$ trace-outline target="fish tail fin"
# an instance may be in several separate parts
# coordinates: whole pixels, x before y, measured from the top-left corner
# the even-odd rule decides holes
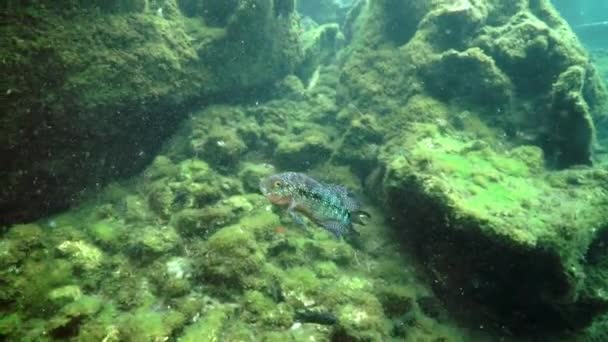
[[[366,225],[368,220],[371,218],[371,214],[363,210],[355,210],[352,214],[352,221],[355,223],[362,225]]]

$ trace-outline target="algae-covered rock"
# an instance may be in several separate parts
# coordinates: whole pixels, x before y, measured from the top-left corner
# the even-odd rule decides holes
[[[544,330],[561,330],[563,326],[582,327],[590,323],[595,316],[608,310],[608,297],[604,296],[605,284],[595,275],[603,273],[600,266],[589,261],[589,254],[603,237],[608,218],[603,214],[608,208],[607,175],[605,170],[595,169],[548,172],[543,169],[540,153],[529,153],[523,150],[498,151],[486,146],[421,129],[422,134],[392,141],[381,157],[387,170],[383,183],[385,195],[402,236],[421,259],[430,273],[441,279],[435,287],[451,300],[467,298],[478,307],[491,310],[501,322],[520,332]],[[405,147],[409,154],[397,152]]]
[[[251,192],[259,192],[259,184],[260,180],[269,175],[276,172],[272,165],[263,163],[259,164],[249,163],[244,163],[239,173],[239,177],[242,181],[245,189]]]
[[[566,24],[551,7],[547,0],[532,4],[524,1],[497,2],[464,1],[455,3],[424,1],[413,4],[408,1],[397,0],[365,5],[355,25],[358,32],[346,55],[338,91],[347,103],[355,103],[360,110],[386,114],[387,120],[401,128],[406,115],[414,120],[424,120],[424,117],[413,117],[402,109],[414,98],[426,93],[443,102],[448,102],[459,111],[465,109],[507,138],[527,137],[528,142],[542,147],[548,160],[555,166],[562,167],[588,162],[589,144],[593,142],[589,118],[596,121],[605,116],[608,100],[608,94],[586,53]],[[554,122],[559,108],[567,107],[569,126],[581,128],[565,133],[555,129]],[[390,23],[407,21],[419,23],[410,35],[400,37],[386,27],[400,27]],[[577,100],[567,100],[572,97],[556,90],[554,84],[559,78],[568,83],[567,89],[575,89],[580,94]],[[572,66],[581,71],[579,79],[585,81],[571,83],[572,77],[563,76]]]
[[[0,336],[4,337],[11,336],[17,336],[17,335],[22,324],[20,315],[13,313],[8,315],[4,315],[0,320]]]
[[[337,53],[344,43],[344,37],[341,32],[338,24],[333,23],[331,24],[325,24],[304,33],[303,38],[304,59],[297,71],[298,76],[308,84],[308,88],[314,87],[314,82],[317,82],[313,78],[316,69],[322,64],[329,64],[334,60]]]
[[[383,319],[381,304],[374,297],[363,297],[358,300],[361,304],[346,304],[338,309],[338,328],[335,334],[337,338],[358,341],[381,341],[386,339],[389,335],[389,323]]]
[[[284,303],[275,303],[272,299],[267,297],[262,293],[258,291],[247,291],[243,297],[243,307],[245,311],[243,319],[254,324],[263,325],[267,327],[276,327],[289,328],[293,322],[293,312],[291,308]]]
[[[227,227],[221,229],[211,236],[208,241],[204,244],[200,259],[196,261],[200,263],[200,277],[213,284],[223,283],[228,289],[237,288],[246,288],[254,285],[264,263],[264,256],[252,233],[241,226],[239,224]]]
[[[103,253],[96,247],[82,240],[75,241],[65,241],[58,245],[57,248],[61,253],[68,257],[73,264],[77,267],[87,271],[98,269],[103,264]]]
[[[60,310],[58,314],[48,321],[46,328],[51,336],[57,339],[68,338],[76,336],[78,333],[80,326],[85,319],[97,313],[102,308],[102,302],[100,298],[92,296],[81,296],[76,300],[66,305]]]
[[[185,318],[181,313],[173,310],[168,310],[161,312],[156,311],[148,307],[143,307],[130,314],[125,314],[118,318],[119,322],[117,326],[119,333],[119,340],[140,341],[146,341],[165,340],[169,338],[175,330],[183,326]]]
[[[199,321],[197,321],[185,328],[183,335],[180,337],[180,341],[188,342],[207,341],[218,341],[221,339],[223,327],[228,318],[229,308],[221,306],[210,309]]]
[[[147,180],[152,181],[163,178],[168,177],[174,177],[178,173],[178,169],[172,161],[168,157],[161,155],[157,155],[154,159],[152,163],[145,169],[144,176]]]
[[[554,115],[546,120],[552,121],[546,125],[554,129],[549,131],[546,138],[549,146],[545,148],[551,154],[558,166],[564,166],[570,164],[591,164],[592,145],[595,138],[595,126],[583,94],[583,88],[586,72],[581,66],[572,66],[562,73],[553,87],[551,108]]]
[[[275,151],[275,158],[277,162],[282,168],[296,170],[304,170],[316,165],[326,160],[330,157],[332,150],[329,137],[321,132],[309,131],[299,136],[286,138],[279,143]]]
[[[242,155],[246,149],[246,145],[237,134],[235,130],[225,130],[213,132],[207,136],[205,141],[200,148],[201,155],[211,164],[220,170],[226,171],[233,170],[238,164]]]
[[[3,168],[1,172],[0,223],[30,220],[74,203],[76,194],[92,190],[114,178],[129,176],[142,169],[186,115],[186,108],[195,101],[206,102],[211,98],[271,84],[295,69],[302,56],[296,25],[297,19],[292,11],[293,2],[265,0],[216,2],[152,1],[137,0],[104,2],[63,1],[53,2],[41,1],[6,5],[1,69],[6,81],[6,114],[2,118],[0,141]]]
[[[494,111],[503,110],[510,105],[512,98],[512,86],[509,79],[495,64],[494,60],[485,54],[478,48],[472,48],[462,52],[448,50],[435,59],[431,59],[428,65],[423,67],[422,72],[426,80],[425,85],[430,93],[436,98],[447,101],[455,98],[466,103],[470,103]],[[466,73],[467,77],[462,77],[462,73]]]
[[[49,299],[55,303],[55,305],[64,304],[72,302],[77,300],[82,297],[82,292],[79,286],[73,285],[67,285],[52,290],[49,294]]]
[[[157,255],[167,253],[174,249],[179,242],[179,236],[173,227],[169,226],[148,226],[131,231],[131,239],[129,247],[138,253]]]
[[[352,120],[348,129],[344,135],[336,154],[338,160],[344,161],[353,166],[356,171],[361,174],[367,174],[372,167],[376,164],[379,147],[383,140],[381,128],[375,116],[369,115],[364,115],[359,118]]]
[[[173,219],[176,227],[182,236],[207,236],[211,234],[216,230],[226,224],[232,223],[235,218],[230,207],[224,206],[210,206],[200,209],[185,209],[175,214]]]
[[[101,220],[93,223],[87,227],[87,230],[93,239],[93,240],[111,248],[119,248],[121,244],[123,237],[127,234],[126,228],[123,223],[118,221],[112,220]]]
[[[8,250],[12,249],[11,253],[29,253],[37,247],[40,247],[44,240],[44,232],[42,228],[36,224],[21,224],[11,227],[11,228],[3,240],[5,243],[5,247]],[[6,254],[11,254],[10,252]]]
[[[246,196],[235,195],[219,201],[214,204],[198,209],[185,209],[175,214],[173,219],[178,229],[182,235],[189,236],[194,236],[207,237],[214,233],[219,228],[233,223],[241,216],[253,210],[253,205]]]

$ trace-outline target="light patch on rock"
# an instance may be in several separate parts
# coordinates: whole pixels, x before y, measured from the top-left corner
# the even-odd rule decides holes
[[[171,259],[166,263],[167,271],[168,275],[176,279],[190,278],[190,270],[191,266],[189,262],[186,258],[180,257],[176,257]]]
[[[97,268],[101,265],[103,258],[103,253],[96,247],[82,240],[75,241],[63,241],[57,248],[60,252],[69,257],[74,264],[79,267],[86,270],[92,270]]]

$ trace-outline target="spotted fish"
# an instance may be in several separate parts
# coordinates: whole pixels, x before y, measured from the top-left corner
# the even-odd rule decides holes
[[[287,207],[287,211],[297,223],[303,223],[300,213],[315,223],[339,237],[351,232],[356,232],[353,228],[353,223],[364,224],[363,219],[371,217],[368,213],[360,209],[361,205],[344,186],[327,184],[318,181],[302,173],[292,172],[286,172],[268,176],[260,181],[260,189],[264,196],[276,205]]]

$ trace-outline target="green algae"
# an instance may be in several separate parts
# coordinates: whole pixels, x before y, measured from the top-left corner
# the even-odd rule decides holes
[[[136,0],[93,4],[69,1],[10,4],[6,9],[6,32],[3,36],[2,69],[7,76],[7,115],[2,118],[2,143],[4,155],[17,162],[5,171],[14,176],[3,178],[3,189],[16,189],[2,204],[14,208],[13,203],[22,208],[33,207],[28,211],[3,211],[3,222],[14,221],[21,217],[37,218],[36,214],[67,207],[72,197],[84,188],[94,188],[116,177],[132,176],[143,168],[161,146],[163,140],[176,130],[192,103],[202,102],[225,93],[270,85],[294,70],[304,57],[296,29],[296,18],[287,2],[283,1],[279,17],[273,14],[273,1],[265,0],[231,6],[216,5],[212,2],[197,3],[194,13],[181,13],[188,8],[173,0],[161,3]],[[35,179],[53,193],[55,199],[40,206],[40,196],[28,188]],[[225,20],[215,23],[209,21],[208,14],[222,11]],[[83,173],[69,174],[75,168],[83,169]],[[38,131],[35,137],[27,136],[26,132]]]
[[[183,324],[184,317],[178,312],[170,310],[163,312],[156,312],[147,308],[141,308],[133,313],[119,317],[119,322],[117,326],[120,339],[134,341],[146,341],[163,339],[169,337],[174,329],[181,324]]]
[[[259,276],[260,269],[264,260],[264,256],[261,251],[252,233],[239,225],[229,227],[226,227],[213,234],[205,245],[202,252],[203,256],[202,260],[200,261],[204,278],[211,283],[221,283],[226,284],[228,288],[240,288],[252,286]]]
[[[228,310],[224,307],[211,308],[198,322],[197,322],[185,329],[185,332],[181,339],[183,341],[193,342],[202,340],[209,341],[220,341],[222,329],[228,318]]]
[[[101,221],[98,221],[92,224],[88,228],[89,234],[92,236],[93,240],[108,246],[115,246],[119,244],[121,240],[125,235],[126,232],[124,226],[121,222],[112,220],[105,220]]]
[[[400,187],[399,182],[406,182],[411,195],[422,201],[416,191],[420,191],[427,202],[423,205],[434,209],[434,215],[448,215],[444,223],[429,223],[433,230],[444,231],[437,234],[455,234],[450,240],[460,243],[469,244],[460,239],[459,234],[470,236],[466,240],[474,240],[473,236],[503,244],[508,254],[529,253],[542,255],[547,252],[558,257],[553,267],[544,277],[555,279],[551,287],[559,284],[570,289],[554,294],[565,301],[563,310],[570,310],[568,306],[584,305],[576,300],[577,296],[588,293],[585,288],[603,288],[598,282],[585,279],[580,270],[584,268],[592,275],[595,271],[591,268],[585,268],[583,258],[592,240],[597,239],[597,227],[604,227],[606,223],[602,208],[607,204],[604,187],[600,170],[555,172],[544,170],[542,157],[539,148],[522,146],[512,150],[497,149],[481,142],[448,136],[421,124],[418,132],[387,149],[384,155],[390,175],[385,184],[389,193]],[[477,268],[479,273],[487,272],[482,260],[476,260],[476,255],[468,255],[466,259],[467,267]],[[441,260],[432,266],[432,272],[449,272]],[[409,147],[408,157],[391,154],[395,148]],[[426,233],[411,231],[411,237],[425,239]],[[420,249],[421,253],[435,253],[431,242],[429,246]],[[410,207],[404,199],[399,199],[402,206],[400,210]],[[413,218],[428,223],[430,217]],[[591,295],[593,301],[603,301],[596,295]],[[440,248],[445,252],[446,245],[439,243]],[[395,193],[394,201],[402,196]],[[486,259],[486,253],[480,253]],[[574,321],[580,318],[570,317]]]

